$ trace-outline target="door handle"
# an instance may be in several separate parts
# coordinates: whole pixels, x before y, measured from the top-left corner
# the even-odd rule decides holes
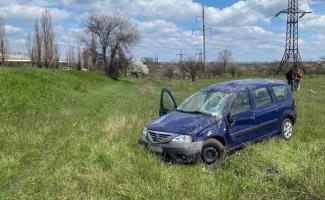
[[[250,117],[250,120],[255,120],[256,118],[256,114],[254,112],[253,116]]]

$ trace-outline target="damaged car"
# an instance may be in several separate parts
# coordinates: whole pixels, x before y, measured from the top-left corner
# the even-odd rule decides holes
[[[207,165],[218,165],[222,163],[227,152],[237,149],[248,143],[264,139],[274,135],[281,134],[287,141],[293,136],[293,128],[297,120],[294,98],[289,87],[285,82],[278,80],[238,80],[216,84],[200,90],[188,98],[178,106],[171,92],[167,89],[163,89],[161,94],[159,118],[147,124],[143,131],[140,142],[150,150],[162,156],[166,159],[170,159],[177,162],[186,163],[192,163],[200,160]]]

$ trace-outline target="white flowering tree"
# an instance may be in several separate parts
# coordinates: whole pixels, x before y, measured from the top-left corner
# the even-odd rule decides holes
[[[130,68],[130,73],[138,78],[139,78],[139,74],[140,75],[144,76],[149,75],[149,70],[147,66],[141,62],[140,61],[136,61],[136,62],[131,63]]]

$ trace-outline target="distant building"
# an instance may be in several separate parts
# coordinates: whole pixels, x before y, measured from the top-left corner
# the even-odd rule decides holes
[[[8,61],[28,61],[28,60],[30,61],[29,57],[25,54],[18,52],[9,52],[6,59]]]

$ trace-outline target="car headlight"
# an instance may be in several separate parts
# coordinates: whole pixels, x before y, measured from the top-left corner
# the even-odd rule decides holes
[[[180,135],[176,137],[171,141],[173,142],[184,143],[188,143],[192,142],[192,137],[189,135]]]
[[[146,126],[143,131],[143,136],[145,136],[146,138],[148,130]]]

